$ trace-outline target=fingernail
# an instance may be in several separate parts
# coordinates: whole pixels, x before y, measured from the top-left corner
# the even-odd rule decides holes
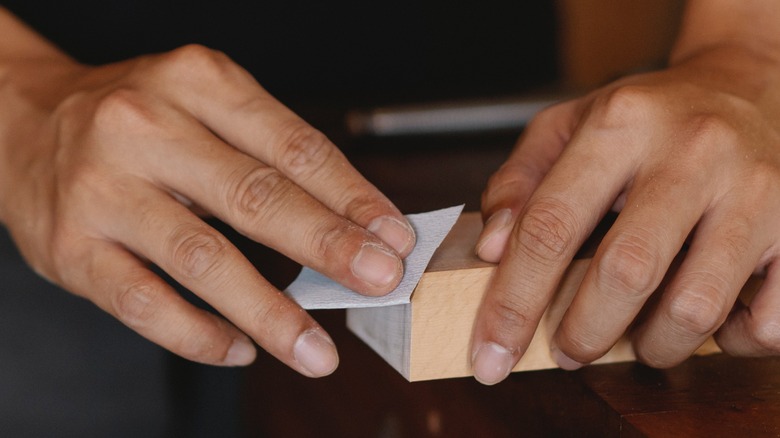
[[[557,348],[553,347],[551,351],[551,355],[553,359],[558,365],[561,368],[565,370],[572,371],[577,370],[585,365],[570,358]]]
[[[390,216],[383,216],[375,219],[370,223],[367,229],[393,248],[399,255],[404,256],[408,254],[414,246],[416,238],[412,227],[405,221],[400,220]]]
[[[226,355],[224,362],[226,366],[243,366],[248,365],[253,362],[256,356],[256,351],[254,345],[245,339],[234,339]]]
[[[514,358],[511,352],[505,348],[497,344],[491,342],[487,342],[480,346],[474,355],[472,362],[474,374],[475,378],[481,383],[488,385],[492,385],[498,383],[506,378],[509,374],[514,364]]]
[[[298,337],[294,346],[294,356],[297,361],[311,377],[319,377],[331,374],[337,368],[339,361],[335,346],[330,338],[320,328],[307,330]]]
[[[510,209],[506,208],[495,212],[487,221],[476,246],[476,252],[479,257],[486,261],[493,262],[498,262],[502,256],[508,235],[511,231],[511,225],[513,217]]]
[[[402,271],[402,264],[397,255],[374,244],[369,243],[365,243],[353,260],[352,265],[352,271],[355,276],[375,286],[386,286],[394,282],[400,275]]]

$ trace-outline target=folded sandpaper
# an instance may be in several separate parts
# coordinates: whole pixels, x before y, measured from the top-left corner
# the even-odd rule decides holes
[[[305,309],[327,309],[373,307],[379,307],[409,303],[413,292],[434,253],[455,223],[463,209],[461,205],[425,213],[406,215],[416,234],[417,241],[414,249],[404,261],[404,275],[399,285],[389,294],[379,297],[364,296],[347,288],[311,269],[304,267],[301,273],[284,292]]]

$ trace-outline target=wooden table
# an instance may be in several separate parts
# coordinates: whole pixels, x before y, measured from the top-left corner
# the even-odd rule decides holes
[[[512,437],[523,436],[666,437],[673,436],[696,437],[780,436],[780,358],[750,359],[718,355],[691,359],[671,370],[655,370],[636,363],[624,363],[587,367],[577,371],[549,370],[512,374],[504,383],[488,388],[470,378],[408,383],[372,351],[344,328],[343,311],[318,311],[313,314],[333,335],[341,355],[341,367],[330,377],[314,380],[299,376],[263,353],[247,373],[243,404],[247,436],[356,437]]]

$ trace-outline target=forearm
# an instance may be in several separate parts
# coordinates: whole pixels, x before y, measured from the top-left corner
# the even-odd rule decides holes
[[[86,67],[80,64],[25,24],[6,9],[0,6],[0,91],[3,97],[2,105],[7,108],[14,98],[23,98],[35,107],[52,107],[62,96],[62,85],[69,83],[73,76],[82,72]]]
[[[679,35],[670,58],[670,63],[674,65],[694,56],[699,52],[718,47],[732,46],[742,48],[780,63],[780,2],[773,0],[689,0],[686,9]]]
[[[69,59],[64,53],[13,15],[10,11],[0,6],[0,62],[4,65],[8,62],[13,60],[32,59],[53,59],[60,60]]]

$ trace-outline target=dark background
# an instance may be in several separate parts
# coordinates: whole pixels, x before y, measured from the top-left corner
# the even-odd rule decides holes
[[[186,1],[143,0],[133,1],[103,0],[60,1],[6,0],[3,4],[65,50],[83,62],[97,64],[120,60],[141,54],[166,51],[188,43],[199,43],[225,52],[252,73],[273,94],[292,105],[298,102],[326,102],[364,105],[458,97],[469,97],[522,92],[553,81],[557,76],[555,45],[555,13],[553,1],[488,0],[457,2],[430,0],[361,1],[357,0],[316,1],[308,0],[260,1]]]

